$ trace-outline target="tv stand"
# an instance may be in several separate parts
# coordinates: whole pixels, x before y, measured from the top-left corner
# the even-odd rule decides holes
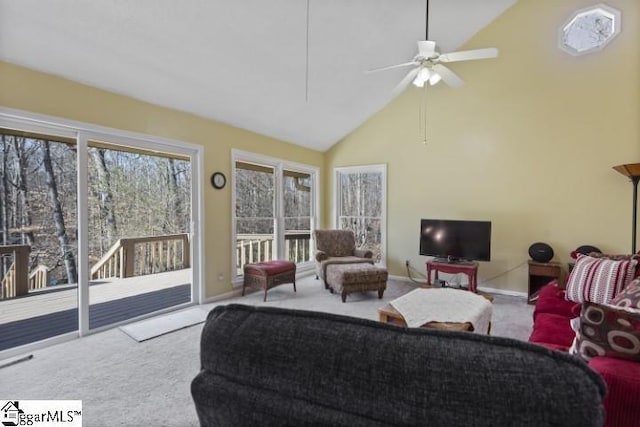
[[[431,272],[435,271],[435,281],[438,281],[438,274],[439,272],[451,274],[455,274],[462,273],[467,275],[469,279],[469,283],[468,290],[477,293],[477,279],[478,263],[473,261],[455,262],[449,262],[448,259],[444,259],[444,263],[437,258],[426,262],[427,276],[427,286],[432,286],[431,277]]]
[[[473,261],[468,260],[460,258],[453,257],[449,257],[443,258],[437,257],[432,260],[432,262],[448,264],[474,265]]]

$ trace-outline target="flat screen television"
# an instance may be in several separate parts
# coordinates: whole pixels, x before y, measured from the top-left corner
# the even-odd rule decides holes
[[[433,219],[422,219],[420,226],[420,255],[429,256],[445,259],[449,262],[464,261],[490,261],[491,247],[491,221],[483,221],[453,220]]]

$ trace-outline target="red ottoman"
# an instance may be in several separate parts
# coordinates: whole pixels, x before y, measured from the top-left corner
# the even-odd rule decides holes
[[[258,286],[264,289],[264,297],[263,301],[266,301],[267,290],[278,285],[286,283],[293,283],[294,292],[296,292],[295,280],[296,268],[296,264],[292,262],[281,260],[275,260],[260,263],[244,264],[244,279],[242,293],[243,297],[245,294],[245,288],[248,286]]]

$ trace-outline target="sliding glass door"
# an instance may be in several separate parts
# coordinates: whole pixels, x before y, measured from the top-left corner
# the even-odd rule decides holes
[[[200,162],[203,147],[54,118],[37,116],[0,108],[0,359],[43,345],[43,340],[52,343],[202,300],[200,251],[202,246],[198,232],[202,207],[199,182],[203,182]]]
[[[36,133],[0,127],[0,352],[12,348],[78,331],[78,269],[77,214],[76,144],[75,139],[53,134]]]
[[[90,140],[88,144],[88,198],[89,328],[96,329],[161,310],[191,302],[192,269],[190,264],[191,184],[191,166],[189,156],[146,150],[130,146]]]

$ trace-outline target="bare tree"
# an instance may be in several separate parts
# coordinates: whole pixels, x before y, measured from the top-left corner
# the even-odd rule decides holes
[[[181,199],[181,195],[178,188],[178,172],[176,167],[176,163],[174,159],[170,159],[166,162],[168,174],[169,199],[172,203],[170,208],[167,211],[167,215],[170,223],[175,227],[183,217],[183,203]]]
[[[46,184],[53,209],[53,214],[56,231],[56,235],[58,240],[67,275],[68,283],[77,283],[77,273],[75,257],[71,249],[70,241],[68,237],[63,214],[62,206],[60,202],[57,184],[55,178],[51,157],[49,141],[42,140],[43,150],[43,163],[46,174]]]
[[[34,243],[34,235],[32,227],[32,212],[28,196],[27,169],[27,164],[29,155],[24,138],[14,137],[14,149],[16,156],[16,182],[12,184],[17,188],[16,206],[20,208],[20,213],[15,220],[20,230],[23,244],[27,244],[32,247]]]
[[[2,134],[2,148],[1,152],[2,157],[0,165],[0,229],[0,237],[1,239],[0,244],[7,245],[9,242],[8,211],[8,201],[9,197],[8,188],[8,178],[7,174],[8,168],[8,146],[6,136]],[[6,257],[2,257],[1,269],[2,269],[0,277],[4,278],[8,271],[9,265],[9,261]]]
[[[5,245],[9,244],[9,197],[10,199],[8,180],[8,163],[9,147],[7,137],[6,135],[2,135],[2,162],[0,166],[0,191],[2,204],[0,207],[0,221],[2,244]]]
[[[98,180],[97,191],[101,215],[100,215],[104,225],[105,239],[100,239],[103,244],[103,249],[112,245],[116,238],[118,232],[117,227],[117,223],[113,203],[113,195],[111,185],[111,177],[105,161],[105,149],[91,149],[90,153],[95,165]]]

